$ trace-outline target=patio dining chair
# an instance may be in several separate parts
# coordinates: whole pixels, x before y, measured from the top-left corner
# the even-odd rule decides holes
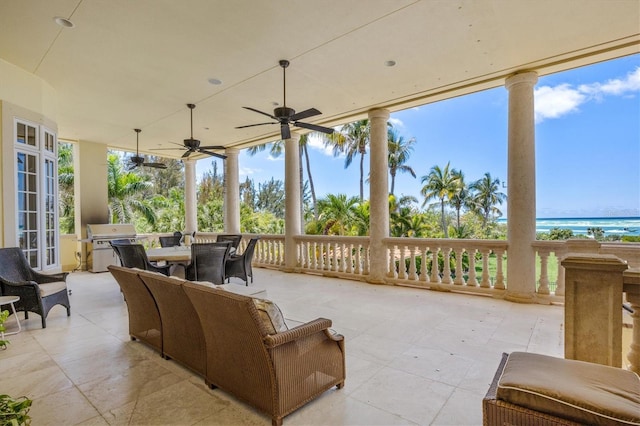
[[[224,284],[225,274],[225,265],[230,253],[231,243],[228,241],[224,242],[204,243],[195,243],[191,245],[191,263],[185,267],[185,275],[186,279],[194,281],[207,281],[219,285]]]
[[[237,250],[239,246],[242,239],[242,235],[240,234],[218,234],[216,238],[217,243],[218,242],[223,242],[227,241],[231,242],[231,246],[236,250]]]
[[[149,261],[144,248],[141,244],[117,244],[112,241],[110,244],[120,259],[122,266],[130,268],[138,268],[144,270],[148,270],[161,273],[165,275],[170,275],[170,269],[171,265],[160,266]]]
[[[230,256],[225,265],[225,277],[229,283],[231,277],[235,277],[240,278],[245,281],[245,283],[248,287],[248,278],[251,277],[251,282],[253,283],[252,261],[256,245],[259,237],[251,238],[243,253],[238,255],[235,254]]]
[[[159,238],[159,242],[161,247],[169,247],[180,246],[181,240],[182,240],[182,236],[180,233],[179,235],[165,236],[160,236]]]

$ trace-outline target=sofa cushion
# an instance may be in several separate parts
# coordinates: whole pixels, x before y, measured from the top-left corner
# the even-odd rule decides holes
[[[498,383],[497,399],[538,411],[584,424],[617,424],[640,425],[640,378],[635,373],[618,368],[580,361],[557,358],[533,353],[513,352],[509,357]]]
[[[61,291],[66,291],[67,287],[65,281],[54,281],[54,282],[38,284],[40,291],[40,297],[45,297],[57,293]]]
[[[257,298],[252,298],[252,300],[259,313],[261,319],[268,331],[268,334],[276,334],[288,330],[288,329],[281,311],[278,306],[271,301]]]

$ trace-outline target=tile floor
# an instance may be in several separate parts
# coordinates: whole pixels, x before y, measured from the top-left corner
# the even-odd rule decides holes
[[[268,296],[280,306],[288,321],[303,322],[319,317],[332,318],[334,329],[346,337],[347,381],[343,390],[332,389],[284,419],[284,425],[476,425],[482,424],[481,400],[488,387],[502,352],[526,351],[563,356],[563,307],[517,304],[485,297],[369,284],[351,281],[257,269],[255,283],[267,288]],[[117,285],[109,273],[76,272],[69,275],[68,285],[71,290],[72,316],[67,318],[65,309],[57,306],[49,313],[47,329],[41,329],[39,316],[32,314],[19,334],[11,336],[9,348],[0,352],[0,393],[32,397],[32,425],[270,425],[271,419],[219,390],[209,390],[201,379],[171,361],[167,361],[141,343],[130,341],[128,334],[127,309]],[[13,315],[6,324],[9,329],[15,326]]]

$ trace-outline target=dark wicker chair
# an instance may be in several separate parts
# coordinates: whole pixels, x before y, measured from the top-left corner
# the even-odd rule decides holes
[[[259,238],[257,237],[251,239],[243,253],[240,255],[231,255],[227,261],[225,267],[225,277],[229,282],[231,277],[235,277],[240,278],[245,281],[246,285],[248,285],[248,277],[251,277],[251,282],[253,283],[252,261],[256,245]]]
[[[26,319],[28,319],[28,312],[32,312],[41,316],[42,328],[46,328],[46,318],[51,308],[56,305],[63,305],[67,311],[67,316],[70,316],[70,305],[66,283],[68,273],[48,274],[42,274],[31,268],[22,250],[16,246],[12,248],[0,248],[0,294],[7,296],[19,296],[20,300],[14,303],[16,311],[23,311]]]
[[[231,244],[228,240],[227,242],[204,243],[196,243],[191,245],[191,263],[185,269],[185,276],[188,280],[203,281],[211,282],[215,284],[224,284],[226,263],[229,258]]]
[[[345,379],[345,352],[343,336],[332,334],[329,330],[332,324],[331,320],[319,318],[283,332],[272,335],[251,298],[187,281],[182,287],[197,312],[206,342],[206,354],[205,383],[212,388],[217,387],[272,417],[272,425],[281,426],[283,417],[304,405],[334,386],[342,389]]]
[[[132,340],[139,340],[149,345],[163,354],[161,319],[155,300],[147,287],[139,276],[136,270],[129,268],[109,265],[108,269],[119,285],[124,296],[127,305],[129,321],[129,334]]]
[[[239,246],[242,239],[242,235],[238,234],[218,234],[216,240],[218,242],[225,242],[227,241],[231,242],[231,246],[235,249],[237,250]]]
[[[144,270],[148,270],[161,273],[165,275],[170,275],[170,265],[159,266],[150,262],[147,257],[144,247],[140,244],[117,244],[112,241],[111,245],[120,259],[122,266],[130,268],[138,268]]]
[[[159,240],[161,247],[170,247],[179,246],[182,239],[182,235],[180,234],[181,235],[167,236],[161,236],[160,235]]]

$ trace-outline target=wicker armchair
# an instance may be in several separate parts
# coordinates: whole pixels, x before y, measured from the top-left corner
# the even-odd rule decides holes
[[[150,291],[156,303],[161,318],[163,346],[163,357],[167,359],[173,359],[202,376],[205,374],[205,342],[200,320],[193,306],[183,290],[183,284],[185,280],[175,277],[165,277],[160,274],[146,271],[138,271],[139,276]]]
[[[41,316],[42,328],[46,328],[46,318],[51,308],[56,305],[63,305],[67,311],[67,316],[70,316],[70,305],[66,283],[68,273],[50,274],[42,274],[31,268],[22,250],[17,247],[12,248],[0,248],[0,294],[5,295],[19,296],[20,300],[14,304],[17,311],[24,311],[25,319],[28,319],[28,312],[32,312]]]
[[[120,287],[124,296],[127,305],[129,321],[129,334],[132,340],[140,340],[157,350],[163,354],[161,320],[160,315],[154,299],[148,288],[140,278],[136,269],[111,265],[107,268],[113,276]]]
[[[248,277],[251,277],[251,282],[253,283],[252,261],[256,245],[259,238],[258,237],[250,239],[243,253],[240,255],[231,255],[227,261],[225,267],[225,276],[229,282],[231,277],[238,277],[245,281],[246,285],[248,285]]]
[[[159,266],[149,261],[144,248],[141,244],[118,244],[113,242],[110,243],[120,260],[122,266],[130,268],[136,268],[144,270],[148,270],[161,273],[165,275],[169,275],[171,265]]]
[[[228,241],[225,242],[205,243],[195,243],[191,245],[191,263],[185,267],[185,277],[190,280],[203,281],[208,281],[217,284],[223,284],[225,277],[225,265],[229,256],[231,243]]]
[[[231,242],[231,246],[235,249],[237,250],[239,246],[242,239],[242,235],[240,234],[218,234],[216,238],[216,242]]]
[[[281,425],[284,417],[334,386],[342,389],[345,379],[345,357],[343,336],[329,333],[330,320],[321,318],[276,334],[270,334],[251,298],[196,283],[185,282],[182,287],[198,313],[206,342],[206,371],[205,382],[212,388],[217,387],[233,395],[272,417],[272,425]]]

